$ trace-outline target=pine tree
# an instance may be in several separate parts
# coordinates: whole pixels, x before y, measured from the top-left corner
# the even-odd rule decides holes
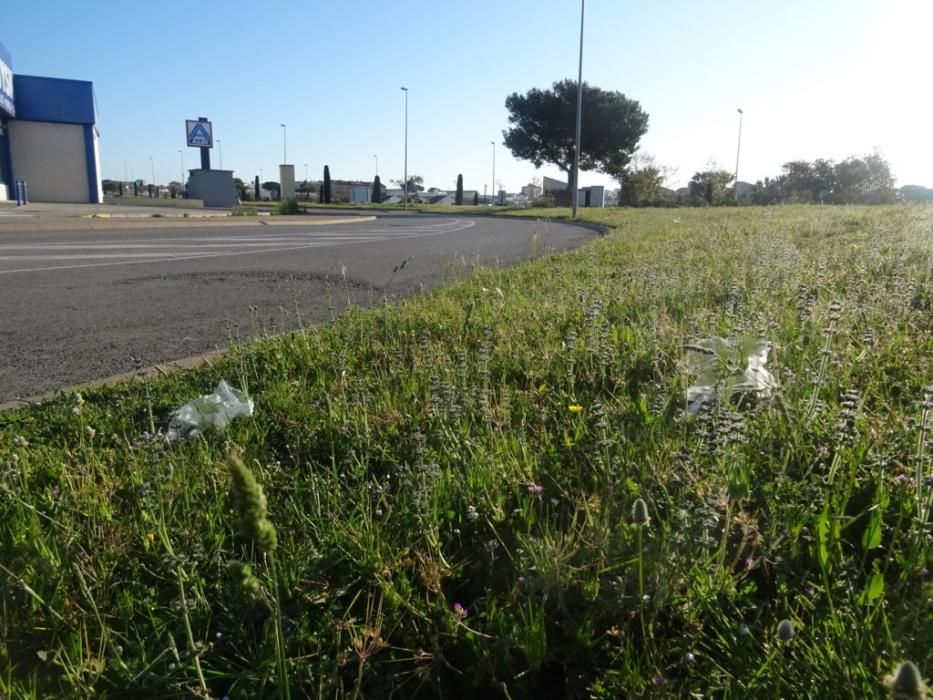
[[[371,198],[371,203],[381,203],[381,190],[382,188],[380,179],[378,175],[375,175],[373,183],[372,193]]]
[[[331,203],[331,178],[329,168],[326,164],[324,167],[324,178],[323,187],[324,203],[329,204]]]
[[[479,199],[478,192],[474,192],[474,198],[473,205],[478,207],[479,203]]]
[[[455,205],[462,205],[464,193],[463,192],[463,178],[462,174],[458,174],[455,199]]]

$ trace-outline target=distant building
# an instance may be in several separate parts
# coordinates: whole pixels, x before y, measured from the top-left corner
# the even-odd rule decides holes
[[[521,187],[521,194],[530,201],[538,198],[543,194],[543,188],[533,183]]]
[[[41,202],[101,203],[104,199],[100,173],[99,140],[93,86],[92,82],[13,74],[10,54],[0,44],[0,200],[16,198],[15,182],[27,181],[29,200]]]

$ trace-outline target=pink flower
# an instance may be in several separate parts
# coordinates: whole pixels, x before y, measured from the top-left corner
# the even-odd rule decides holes
[[[458,602],[452,606],[454,614],[459,618],[464,619],[468,617],[469,613],[467,609]]]

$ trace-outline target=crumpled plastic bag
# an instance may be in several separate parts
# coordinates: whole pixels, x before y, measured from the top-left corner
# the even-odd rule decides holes
[[[207,428],[224,429],[234,418],[242,416],[247,417],[253,414],[254,402],[238,390],[230,387],[225,380],[221,380],[214,393],[202,396],[181,406],[172,413],[166,436],[170,442],[180,438],[185,439],[198,437]]]
[[[719,337],[711,337],[686,346],[686,368],[695,377],[687,392],[687,414],[696,416],[705,405],[712,405],[720,393],[728,398],[745,395],[753,395],[759,399],[769,399],[779,383],[766,367],[772,344],[768,341],[750,338],[726,339]]]

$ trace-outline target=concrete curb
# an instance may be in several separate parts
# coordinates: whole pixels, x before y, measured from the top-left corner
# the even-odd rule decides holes
[[[114,375],[31,397],[16,399],[0,403],[0,413],[19,409],[43,403],[74,392],[88,391],[140,380],[144,381],[160,376],[165,376],[206,366],[210,366],[214,361],[225,358],[230,352],[230,348],[224,348],[200,355],[151,366],[134,371]]]

